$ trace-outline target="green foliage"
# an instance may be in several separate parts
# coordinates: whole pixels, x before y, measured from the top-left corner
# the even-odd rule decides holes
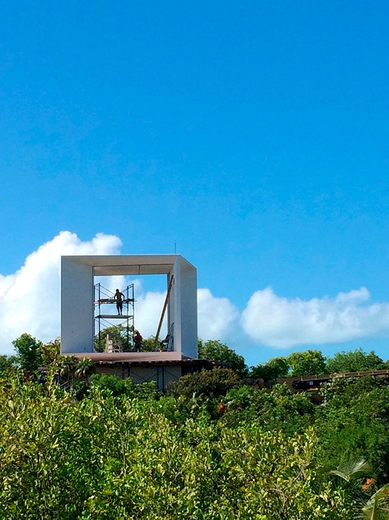
[[[184,424],[188,419],[197,417],[203,410],[202,404],[200,404],[198,400],[193,399],[190,401],[183,396],[175,397],[164,395],[158,400],[158,411],[162,414],[172,423],[176,425]]]
[[[241,377],[247,376],[248,370],[243,356],[239,355],[233,350],[226,345],[217,340],[210,340],[204,343],[199,339],[198,348],[198,355],[199,359],[207,359],[215,362],[228,364],[229,367]]]
[[[70,355],[64,356],[60,355],[52,366],[57,371],[59,370],[67,380],[71,381],[75,377],[75,373],[79,363],[79,359],[74,356],[68,356]]]
[[[160,397],[161,393],[157,388],[155,381],[151,381],[147,382],[139,383],[134,385],[133,390],[132,397],[135,398],[145,400],[155,400]]]
[[[104,395],[115,397],[124,396],[132,398],[137,398],[146,400],[151,399],[156,399],[160,394],[156,388],[156,383],[153,381],[135,385],[131,378],[122,379],[117,377],[116,375],[94,374],[91,378],[91,385],[93,390],[97,389]]]
[[[279,431],[260,433],[258,426],[254,426],[225,431],[225,450],[221,464],[221,486],[234,490],[229,498],[228,518],[232,518],[235,509],[235,518],[288,519],[319,519],[352,518],[346,506],[345,497],[328,482],[319,485],[318,478],[313,466],[316,439],[312,431],[308,430],[306,434],[288,439]],[[237,456],[239,460],[239,472],[236,466]]]
[[[232,388],[240,386],[241,382],[238,376],[233,370],[217,367],[212,370],[204,370],[183,376],[177,381],[169,383],[167,389],[167,393],[176,397],[183,396],[187,398],[192,398],[193,396],[205,398],[214,398],[223,396]]]
[[[50,342],[46,344],[41,343],[40,348],[42,363],[43,366],[51,365],[56,363],[60,356],[61,343],[59,338],[54,339],[56,340]]]
[[[389,477],[388,471],[389,465],[389,439],[387,433],[389,426],[389,387],[372,378],[355,380],[341,380],[335,381],[325,390],[326,398],[325,405],[317,410],[317,418],[316,425],[322,451],[321,457],[323,464],[335,468],[340,460],[366,459],[375,470],[379,483],[385,483]]]
[[[94,373],[95,373],[95,368],[94,364],[92,360],[88,358],[84,358],[78,362],[74,373],[77,378],[80,379],[84,379],[89,380],[90,376]]]
[[[346,352],[343,351],[336,354],[331,358],[328,358],[326,362],[328,372],[334,374],[334,373],[351,372],[385,369],[386,365],[381,358],[372,351],[365,353],[361,348],[354,351]]]
[[[94,374],[91,378],[91,383],[92,387],[100,389],[103,394],[107,393],[109,395],[116,397],[123,395],[131,395],[134,386],[133,382],[131,378],[121,379],[114,375],[98,374]]]
[[[363,476],[370,475],[372,470],[371,466],[366,460],[362,459],[357,459],[355,460],[349,460],[341,462],[335,469],[329,472],[330,475],[335,475],[341,478],[347,482],[349,482],[353,479],[358,478],[362,475]]]
[[[330,403],[332,408],[338,408],[347,407],[350,402],[356,397],[360,395],[366,396],[369,399],[368,394],[373,390],[387,385],[387,381],[383,379],[367,376],[366,377],[352,378],[334,378],[329,382],[322,385],[320,392],[324,399],[324,403]]]
[[[329,476],[341,479],[347,483],[345,487],[350,500],[355,506],[358,513],[355,517],[359,518],[372,519],[378,520],[380,518],[387,518],[387,516],[381,516],[385,509],[387,508],[383,507],[389,505],[388,497],[385,493],[384,502],[379,493],[374,493],[376,482],[374,478],[366,478],[366,476],[371,475],[372,468],[368,462],[363,459],[356,459],[354,460],[345,460],[340,463],[337,468],[329,472]],[[388,488],[385,485],[383,489]]]
[[[37,371],[38,367],[42,365],[43,361],[42,356],[42,342],[31,336],[30,334],[24,333],[18,338],[12,342],[16,351],[19,365],[21,369],[29,373],[33,373]]]
[[[116,343],[121,345],[121,347],[124,352],[128,352],[133,350],[132,335],[132,329],[129,329],[121,324],[109,326],[103,329],[99,333],[95,335],[95,339],[94,346],[95,350],[99,352],[104,352],[106,348],[106,341],[107,335]]]
[[[287,362],[290,366],[290,376],[297,376],[318,375],[322,374],[327,373],[326,362],[325,364],[326,359],[319,350],[309,350],[302,352],[296,352],[289,355],[286,359]]]
[[[361,517],[360,515],[361,520],[387,520],[389,516],[389,484],[386,484],[374,493],[363,507]]]
[[[15,356],[11,356],[9,357],[5,355],[1,355],[0,358],[0,377],[4,378],[11,377],[15,374],[16,369],[16,365],[18,361],[16,357]]]
[[[348,520],[359,518],[374,520],[388,517],[389,441],[389,387],[383,378],[335,379],[323,387],[323,406],[313,406],[306,392],[294,393],[285,385],[274,385],[272,389],[260,389],[242,384],[241,375],[245,373],[244,360],[219,341],[200,345],[200,353],[223,363],[235,363],[234,369],[217,368],[188,375],[171,384],[165,396],[159,393],[154,382],[136,385],[129,379],[93,374],[93,362],[59,355],[57,342],[45,345],[28,335],[23,335],[14,342],[20,364],[27,373],[38,360],[52,360],[45,386],[25,381],[10,359],[0,356],[0,499],[3,517],[8,519],[45,520],[143,519],[172,520],[179,518],[201,519]],[[271,360],[253,369],[253,374],[271,382],[285,374],[289,366],[293,375],[322,373],[325,360],[319,351],[309,351]],[[65,388],[55,384],[54,374],[60,374],[70,383]],[[363,359],[377,360],[373,356],[362,354]]]
[[[52,520],[130,519],[134,518],[163,520],[180,518],[207,519],[318,520],[350,520],[356,517],[345,492],[330,481],[321,481],[315,468],[317,439],[313,431],[308,429],[303,435],[286,436],[280,431],[264,431],[258,423],[231,428],[217,421],[210,421],[208,414],[200,412],[195,419],[181,416],[173,422],[162,413],[160,401],[125,398],[116,399],[96,386],[92,387],[89,397],[79,402],[73,400],[69,394],[56,392],[54,388],[28,384],[20,385],[12,383],[0,388],[0,450],[2,454],[0,466],[2,517],[12,520],[21,518]]]
[[[150,336],[149,338],[143,339],[142,340],[142,351],[145,352],[153,352],[155,347],[155,336]]]
[[[256,367],[252,367],[251,372],[252,377],[257,378],[263,379],[267,383],[273,384],[277,379],[287,376],[290,366],[286,358],[282,357],[276,357],[265,363],[257,365]]]
[[[226,406],[222,421],[232,427],[237,426],[244,421],[252,423],[257,422],[265,430],[271,431],[276,430],[281,430],[289,435],[293,435],[297,432],[303,433],[306,429],[314,424],[314,419],[315,407],[309,400],[307,393],[292,394],[289,388],[285,385],[275,385],[272,390],[262,389],[256,389],[252,387],[244,386],[240,388],[230,390],[223,401]]]

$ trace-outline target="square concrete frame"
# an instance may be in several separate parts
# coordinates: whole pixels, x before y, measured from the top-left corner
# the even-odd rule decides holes
[[[168,282],[173,275],[173,284],[167,309],[168,329],[174,328],[174,352],[160,353],[162,361],[165,353],[168,359],[197,358],[197,269],[180,255],[129,255],[61,256],[61,349],[63,354],[86,353],[94,353],[94,276],[133,275],[166,274]]]

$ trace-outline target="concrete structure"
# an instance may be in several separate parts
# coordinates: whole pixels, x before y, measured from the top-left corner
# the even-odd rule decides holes
[[[176,381],[183,376],[204,369],[210,370],[215,366],[212,362],[208,360],[191,359],[183,358],[179,360],[172,359],[172,352],[164,353],[161,359],[161,353],[154,353],[150,352],[140,353],[95,353],[86,355],[94,362],[95,369],[97,374],[115,375],[120,378],[125,378],[130,377],[134,383],[141,383],[155,381],[158,389],[164,391],[169,383]],[[86,356],[82,354],[74,354],[74,356],[81,360]]]
[[[197,269],[180,255],[146,255],[62,256],[61,261],[61,348],[63,354],[82,354],[86,357],[93,358],[94,348],[94,276],[166,274],[167,286],[172,282],[172,287],[167,307],[167,319],[168,331],[174,331],[173,351],[155,353],[159,360],[179,361],[185,358],[197,359]],[[127,360],[136,359],[138,353],[124,353]]]

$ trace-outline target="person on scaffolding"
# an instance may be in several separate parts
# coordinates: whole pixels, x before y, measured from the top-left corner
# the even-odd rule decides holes
[[[118,315],[122,315],[123,304],[123,300],[125,297],[123,293],[118,289],[116,289],[116,292],[114,296],[114,300],[116,300],[116,305],[118,313]]]

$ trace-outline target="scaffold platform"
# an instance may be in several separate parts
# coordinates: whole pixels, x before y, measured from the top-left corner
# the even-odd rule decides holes
[[[125,314],[120,315],[110,314],[100,314],[95,316],[96,319],[124,319],[128,319],[133,317],[133,315]]]

